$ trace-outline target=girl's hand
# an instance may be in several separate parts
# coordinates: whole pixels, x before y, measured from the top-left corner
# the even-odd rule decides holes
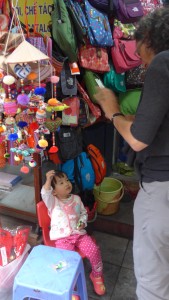
[[[81,221],[80,220],[77,224],[77,228],[79,231],[85,228],[85,224]]]
[[[55,171],[53,170],[51,170],[47,172],[46,175],[46,179],[49,183],[50,180],[50,183],[53,178],[55,174]]]

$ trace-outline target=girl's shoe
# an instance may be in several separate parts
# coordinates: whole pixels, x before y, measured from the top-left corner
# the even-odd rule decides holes
[[[76,295],[72,295],[72,300],[80,300],[80,297]]]
[[[100,295],[104,295],[105,293],[105,286],[103,280],[103,278],[101,277],[93,277],[92,272],[90,275],[90,278],[93,284],[95,292],[96,292],[96,294]]]

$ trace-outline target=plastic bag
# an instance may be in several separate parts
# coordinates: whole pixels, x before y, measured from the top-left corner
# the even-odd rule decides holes
[[[4,266],[20,256],[24,252],[25,246],[26,248],[28,238],[31,228],[31,226],[19,226],[15,229],[4,228],[0,227],[0,266]]]

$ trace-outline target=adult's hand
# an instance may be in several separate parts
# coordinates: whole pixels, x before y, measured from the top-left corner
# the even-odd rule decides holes
[[[97,88],[97,92],[94,96],[97,102],[101,107],[104,113],[105,113],[105,117],[111,120],[114,113],[120,112],[120,108],[118,102],[118,100],[116,96],[113,92],[113,91],[107,88]]]

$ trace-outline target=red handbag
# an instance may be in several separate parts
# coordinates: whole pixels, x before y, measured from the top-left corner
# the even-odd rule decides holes
[[[79,63],[81,67],[94,71],[102,73],[103,72],[107,72],[111,69],[110,68],[108,61],[108,56],[107,49],[105,48],[95,47],[88,43],[87,44],[80,47],[79,50],[78,56],[79,58]]]
[[[134,40],[130,40],[114,39],[114,45],[111,49],[111,54],[114,67],[117,73],[122,73],[127,71],[131,69],[140,65],[141,65],[142,62],[140,58],[136,53],[136,41]]]

